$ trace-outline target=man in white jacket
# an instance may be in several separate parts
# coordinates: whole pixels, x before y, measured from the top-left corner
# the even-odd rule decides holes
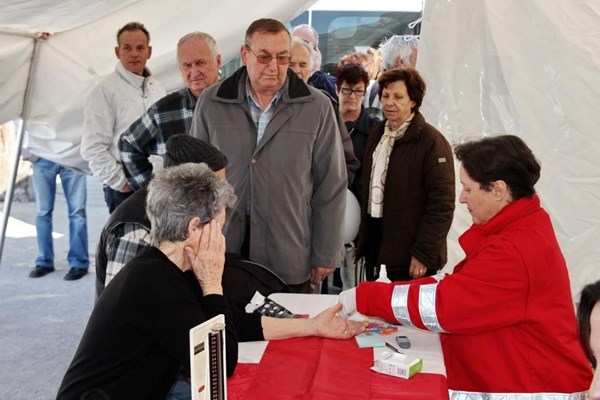
[[[81,147],[82,157],[87,161],[93,174],[103,181],[105,198],[110,213],[133,192],[127,182],[118,150],[119,135],[125,130],[155,102],[166,94],[164,88],[150,75],[150,71],[146,68],[146,62],[151,56],[152,48],[149,44],[150,36],[144,25],[138,22],[129,22],[117,32],[117,45],[114,52],[119,60],[114,71],[97,85],[87,98],[84,111],[84,131]]]

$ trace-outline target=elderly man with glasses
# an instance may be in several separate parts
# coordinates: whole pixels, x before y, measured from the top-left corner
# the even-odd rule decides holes
[[[198,101],[190,134],[212,144],[221,150],[229,159],[228,180],[234,188],[239,201],[229,213],[224,230],[229,252],[237,253],[266,266],[280,276],[293,291],[309,293],[311,283],[319,283],[340,264],[347,180],[342,145],[334,111],[328,98],[318,90],[307,85],[288,68],[291,52],[291,36],[281,21],[261,19],[251,23],[246,32],[245,42],[240,51],[244,66],[223,82],[206,89]]]

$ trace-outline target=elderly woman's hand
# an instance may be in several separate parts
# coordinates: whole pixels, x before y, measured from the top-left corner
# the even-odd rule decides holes
[[[338,303],[322,312],[313,318],[312,319],[315,325],[315,336],[337,339],[346,339],[351,338],[365,331],[367,326],[367,322],[361,322],[351,321],[345,318],[338,317],[337,313],[342,309],[342,305]]]
[[[213,294],[222,294],[222,277],[225,259],[225,239],[220,224],[214,219],[207,224],[203,226],[200,235],[198,252],[195,254],[190,246],[185,248],[186,256],[201,287],[204,295]]]

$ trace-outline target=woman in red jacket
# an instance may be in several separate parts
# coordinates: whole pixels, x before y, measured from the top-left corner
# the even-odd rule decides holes
[[[440,333],[446,367],[449,388],[453,391],[452,399],[584,400],[592,378],[592,371],[578,339],[577,326],[566,264],[556,239],[549,215],[542,208],[533,187],[540,175],[540,166],[531,151],[519,137],[507,135],[487,138],[457,146],[454,153],[461,163],[460,176],[462,187],[460,202],[466,205],[474,223],[459,239],[466,256],[454,269],[452,274],[424,278],[413,281],[392,283],[364,282],[353,292],[343,292],[340,297],[346,312],[355,308],[361,313]]]

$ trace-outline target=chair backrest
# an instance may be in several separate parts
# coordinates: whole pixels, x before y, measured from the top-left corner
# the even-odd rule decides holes
[[[246,260],[235,254],[226,253],[225,265],[222,282],[223,288],[223,293],[236,321],[236,330],[238,334],[238,340],[243,341],[262,340],[256,331],[249,330],[248,327],[253,326],[251,320],[256,317],[251,314],[246,313],[245,308],[257,291],[266,297],[273,293],[290,293],[289,288],[276,274],[261,264]]]
[[[226,297],[243,297],[245,301],[244,306],[248,303],[256,291],[259,291],[262,295],[266,297],[273,293],[288,293],[289,289],[282,279],[272,271],[264,266],[249,260],[245,259],[238,255],[230,253],[226,253],[225,266],[223,278],[223,287]],[[231,293],[228,296],[227,292]]]

